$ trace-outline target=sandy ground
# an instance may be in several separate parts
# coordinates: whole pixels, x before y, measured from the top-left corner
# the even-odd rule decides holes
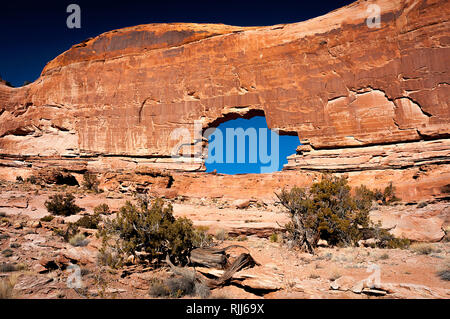
[[[231,202],[205,199],[174,199],[173,204],[175,216],[183,216],[192,219],[195,225],[205,226],[213,236],[220,232],[238,236],[215,241],[218,248],[236,244],[246,247],[252,256],[261,265],[243,271],[250,279],[212,290],[211,298],[450,298],[450,282],[439,278],[438,272],[450,266],[450,243],[444,242],[427,244],[431,251],[426,255],[413,247],[409,249],[383,249],[358,247],[340,248],[319,247],[314,255],[300,252],[281,242],[273,242],[267,236],[278,231],[288,220],[281,207],[271,204],[252,203],[247,209],[236,209]],[[15,282],[13,297],[26,298],[150,298],[148,291],[151,279],[170,275],[167,268],[153,270],[138,266],[130,266],[120,270],[113,270],[97,264],[97,253],[101,243],[95,236],[95,231],[89,230],[88,243],[85,247],[74,247],[53,234],[52,229],[78,219],[84,214],[92,213],[94,207],[101,203],[107,203],[114,212],[128,200],[134,200],[131,196],[120,194],[99,194],[87,193],[75,187],[66,188],[75,194],[77,204],[85,209],[80,214],[64,218],[57,218],[50,222],[36,223],[42,217],[48,215],[44,203],[51,194],[62,191],[62,187],[44,188],[7,183],[0,186],[0,245],[0,264],[14,264],[23,266],[20,271],[0,272],[0,278],[13,278]],[[82,290],[68,287],[68,280],[72,273],[70,269],[44,269],[42,261],[68,260],[81,266],[82,274]],[[363,281],[374,277],[376,270],[380,277],[374,293],[358,291],[355,287]]]

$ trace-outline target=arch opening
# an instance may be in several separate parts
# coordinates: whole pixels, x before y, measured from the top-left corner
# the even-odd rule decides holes
[[[301,144],[297,133],[270,129],[269,130],[263,110],[254,110],[245,114],[228,114],[226,118],[220,118],[211,123],[208,129],[204,132],[204,136],[208,139],[208,153],[205,159],[206,172],[211,172],[216,171],[217,173],[231,175],[238,174],[261,173],[270,173],[282,170],[287,161],[288,156],[296,153],[296,149]]]

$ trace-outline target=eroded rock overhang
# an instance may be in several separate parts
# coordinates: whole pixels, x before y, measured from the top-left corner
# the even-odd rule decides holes
[[[266,27],[235,27],[222,25],[168,24],[145,25],[108,32],[74,46],[47,64],[41,75],[34,83],[21,88],[10,88],[0,83],[0,153],[7,156],[50,158],[58,157],[93,158],[100,156],[151,162],[154,166],[175,170],[202,170],[202,165],[179,164],[169,156],[177,141],[171,139],[171,133],[178,128],[186,128],[193,133],[195,121],[201,121],[204,129],[216,125],[218,120],[251,112],[264,112],[269,127],[284,132],[297,132],[304,146],[297,156],[305,160],[291,160],[288,169],[322,169],[323,163],[312,160],[322,156],[320,151],[336,150],[344,154],[347,147],[362,154],[372,146],[418,143],[423,152],[430,144],[420,142],[438,140],[446,145],[450,133],[449,82],[449,28],[450,6],[448,1],[404,1],[380,0],[371,2],[381,7],[381,28],[369,28],[366,23],[368,1],[359,1],[320,17],[299,23]],[[339,159],[333,163],[335,171],[345,171],[349,166],[348,157],[338,155]],[[448,162],[448,154],[443,154],[441,164]],[[392,167],[405,166],[387,163]]]

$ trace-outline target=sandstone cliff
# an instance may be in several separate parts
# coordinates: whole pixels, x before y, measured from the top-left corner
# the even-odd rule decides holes
[[[236,27],[223,25],[179,24],[144,25],[107,32],[76,45],[48,63],[36,82],[21,88],[11,88],[0,83],[0,151],[8,168],[16,157],[30,160],[20,168],[25,169],[49,159],[72,157],[97,170],[133,169],[140,165],[185,171],[202,169],[202,165],[179,164],[169,157],[176,142],[169,137],[174,128],[186,127],[192,130],[194,121],[200,120],[204,130],[230,118],[264,113],[269,127],[279,129],[286,134],[297,134],[303,144],[298,154],[292,157],[286,170],[352,172],[391,170],[397,174],[413,175],[425,165],[439,168],[439,181],[427,195],[436,194],[450,179],[449,159],[450,113],[449,103],[450,33],[450,5],[448,1],[379,0],[375,1],[359,1],[320,17],[303,22],[265,27]],[[381,9],[381,28],[369,28],[366,24],[368,3],[377,3]],[[418,196],[423,185],[413,184],[417,191],[411,197]],[[405,181],[406,185],[419,182],[420,178]]]

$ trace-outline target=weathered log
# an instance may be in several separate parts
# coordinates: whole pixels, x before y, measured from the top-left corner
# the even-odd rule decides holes
[[[231,265],[229,265],[221,277],[215,280],[203,278],[194,270],[186,268],[174,266],[167,254],[166,257],[166,262],[174,273],[205,284],[210,288],[216,288],[224,285],[230,281],[235,273],[247,267],[252,267],[255,265],[259,265],[252,257],[249,253],[241,253],[238,257]],[[225,254],[226,250],[236,247],[245,249],[248,251],[245,247],[237,245],[233,245],[221,249],[209,248],[195,249],[198,251],[193,255],[197,257],[197,263],[201,262],[201,265],[207,265],[215,258],[222,256],[225,258],[225,266],[229,263]],[[192,264],[193,261],[192,250],[190,259]],[[219,264],[223,269],[224,263]]]
[[[237,258],[223,274],[221,277],[216,280],[210,280],[206,283],[210,288],[214,288],[222,286],[229,282],[232,278],[235,273],[247,267],[251,267],[258,264],[251,256],[249,253],[243,253]]]
[[[223,269],[227,263],[227,259],[225,253],[222,249],[206,248],[198,248],[191,251],[190,258],[191,264],[196,265],[201,265],[210,268],[216,268]]]
[[[248,251],[248,249],[242,246],[238,245],[231,245],[221,249],[215,248],[198,248],[191,251],[190,256],[190,261],[192,265],[202,266],[210,268],[216,268],[223,269],[228,266],[228,262],[226,254],[226,251],[232,248],[242,248]]]

